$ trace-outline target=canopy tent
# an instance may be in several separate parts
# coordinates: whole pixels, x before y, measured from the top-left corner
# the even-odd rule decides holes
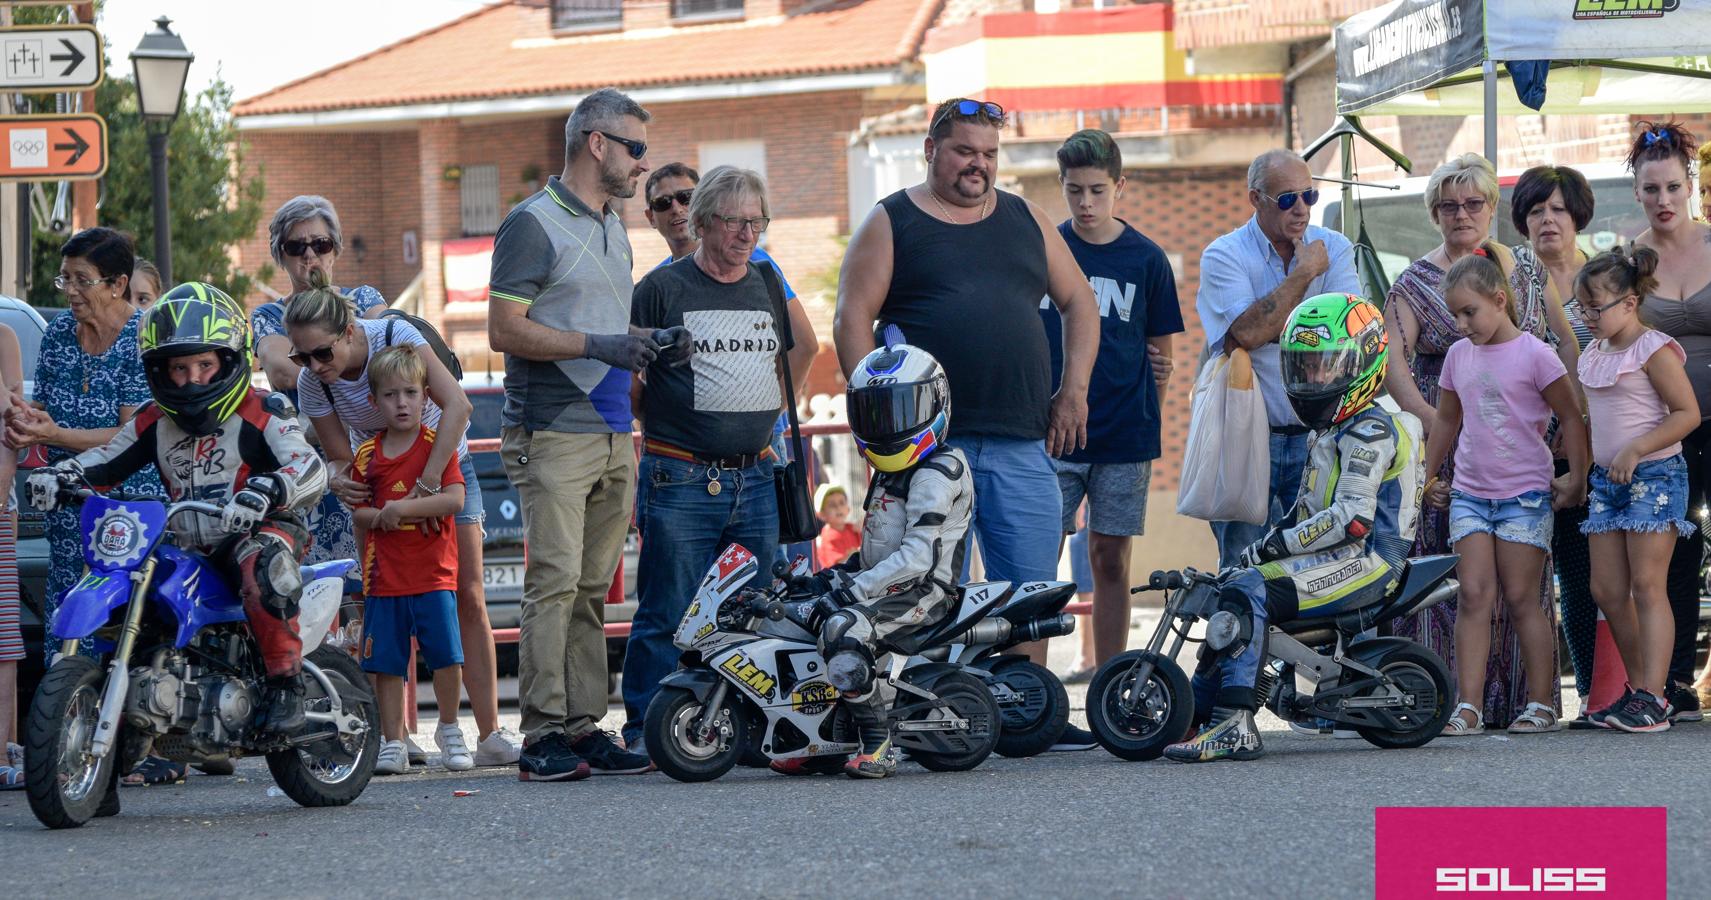
[[[1706,35],[1711,34],[1711,3],[1695,0],[1398,0],[1350,18],[1335,29],[1339,114],[1485,115],[1486,156],[1496,160],[1496,115],[1537,112],[1545,114],[1711,112],[1711,59],[1705,57]],[[1516,89],[1499,86],[1513,77],[1500,64],[1548,63],[1542,107],[1524,106]],[[1523,82],[1533,79],[1545,69],[1521,69]]]

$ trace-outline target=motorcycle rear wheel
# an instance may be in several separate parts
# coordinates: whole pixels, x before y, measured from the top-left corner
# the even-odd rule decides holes
[[[340,708],[363,722],[365,729],[360,735],[343,735],[330,739],[338,742],[338,752],[317,755],[312,745],[267,753],[266,760],[275,782],[286,795],[304,807],[347,806],[362,793],[372,776],[379,752],[381,737],[378,709],[365,675],[349,654],[331,647],[320,647],[307,658],[321,669],[337,691]],[[305,674],[305,704],[307,708],[330,707],[324,691],[316,679]],[[312,723],[310,727],[326,727],[320,723]]]
[[[1002,756],[1013,758],[1027,758],[1043,753],[1058,741],[1067,725],[1069,712],[1069,700],[1066,689],[1059,678],[1048,669],[1025,658],[1008,658],[991,667],[993,680],[1003,683],[1022,699],[1017,702],[999,705],[1002,721],[1002,731],[995,749]]]
[[[1183,739],[1194,713],[1194,699],[1189,679],[1174,661],[1143,650],[1131,650],[1112,658],[1100,667],[1090,682],[1086,699],[1086,708],[1090,729],[1101,746],[1117,757],[1131,761],[1153,760],[1161,756],[1165,747]],[[1134,674],[1138,661],[1151,657],[1155,665],[1133,712],[1125,712],[1122,705],[1137,689]]]
[[[693,692],[684,688],[667,686],[660,689],[648,707],[644,722],[644,737],[648,753],[660,771],[681,782],[703,782],[719,778],[735,766],[747,746],[748,715],[739,700],[728,691],[716,716],[715,732],[711,740],[704,741],[697,738],[694,726],[706,708]]]
[[[968,730],[962,734],[948,733],[943,737],[962,738],[966,748],[962,753],[939,753],[910,749],[908,758],[933,771],[967,771],[975,768],[987,759],[996,748],[1002,732],[1002,715],[989,687],[975,676],[959,671],[945,672],[924,687],[933,692],[957,715],[968,721]],[[911,717],[910,721],[944,718],[945,710],[930,709]]]
[[[1385,654],[1373,667],[1395,681],[1404,689],[1418,693],[1429,689],[1435,693],[1435,707],[1429,714],[1421,713],[1416,716],[1419,722],[1416,727],[1401,731],[1372,728],[1358,728],[1357,732],[1370,743],[1383,749],[1407,749],[1423,746],[1439,735],[1453,712],[1454,684],[1447,665],[1434,653],[1418,644],[1396,648]]]
[[[24,729],[27,797],[32,811],[45,826],[55,829],[78,828],[96,815],[110,790],[116,790],[112,773],[120,751],[118,741],[111,742],[107,755],[97,760],[87,755],[94,736],[105,682],[104,672],[97,662],[84,656],[72,655],[60,658],[40,682]]]

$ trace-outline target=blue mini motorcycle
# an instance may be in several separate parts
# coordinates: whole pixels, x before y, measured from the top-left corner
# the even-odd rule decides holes
[[[336,613],[351,559],[304,566],[299,628],[303,637],[306,728],[285,737],[256,728],[265,678],[261,653],[247,625],[241,600],[209,560],[171,544],[168,524],[180,513],[219,516],[220,506],[195,500],[168,504],[154,497],[101,496],[86,487],[61,484],[61,503],[80,503],[86,573],[63,598],[50,630],[65,647],[40,683],[25,727],[27,796],[33,813],[49,828],[76,828],[94,817],[118,813],[117,778],[151,754],[174,761],[199,764],[261,753],[282,792],[303,806],[331,806],[351,803],[370,781],[380,744],[379,715],[365,675],[347,652],[321,644]],[[79,642],[92,640],[95,656],[79,654]]]

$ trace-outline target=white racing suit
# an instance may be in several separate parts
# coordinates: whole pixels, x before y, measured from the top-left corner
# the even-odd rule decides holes
[[[237,589],[270,678],[297,675],[301,662],[301,641],[295,624],[301,584],[298,566],[306,548],[307,535],[298,516],[318,504],[329,480],[325,464],[306,442],[294,406],[284,394],[266,394],[252,389],[211,434],[199,436],[186,432],[152,402],[142,406],[106,445],[90,449],[58,464],[55,468],[81,473],[92,486],[104,490],[150,464],[157,465],[172,501],[196,500],[224,506],[243,489],[262,495],[269,508],[251,535],[229,535],[220,528],[219,518],[199,513],[182,514],[172,525],[177,545],[207,555]]]
[[[875,672],[883,671],[881,657],[889,651],[887,641],[938,625],[953,609],[974,498],[972,477],[963,453],[947,446],[904,472],[876,474],[869,488],[858,569],[833,568],[826,573],[834,602],[841,608],[830,616],[820,630],[820,650],[829,660],[838,653],[856,653]],[[896,692],[882,677],[874,677],[869,688],[852,699],[851,709],[859,721],[873,722],[882,719]]]
[[[1297,500],[1287,517],[1242,554],[1246,566],[1222,572],[1220,605],[1240,615],[1251,615],[1252,636],[1238,656],[1220,663],[1220,655],[1205,651],[1193,679],[1196,709],[1210,712],[1214,706],[1254,711],[1262,700],[1254,692],[1268,624],[1303,617],[1330,616],[1369,605],[1383,598],[1397,584],[1415,536],[1425,478],[1420,423],[1411,413],[1392,413],[1375,404],[1313,437]]]

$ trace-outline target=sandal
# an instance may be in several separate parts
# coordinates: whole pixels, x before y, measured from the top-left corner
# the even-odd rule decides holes
[[[1551,705],[1530,701],[1519,716],[1512,721],[1506,730],[1511,734],[1534,734],[1560,731],[1563,726]]]
[[[1466,702],[1462,702],[1457,705],[1440,735],[1445,736],[1466,736],[1479,735],[1485,733],[1485,726],[1482,713],[1478,708]],[[1461,715],[1463,709],[1474,713],[1474,724],[1470,725]]]
[[[25,772],[22,766],[0,765],[0,791],[17,790],[25,788]]]
[[[121,783],[126,786],[148,786],[183,783],[187,775],[188,765],[180,763],[174,763],[159,757],[149,756],[129,774],[124,777]]]

